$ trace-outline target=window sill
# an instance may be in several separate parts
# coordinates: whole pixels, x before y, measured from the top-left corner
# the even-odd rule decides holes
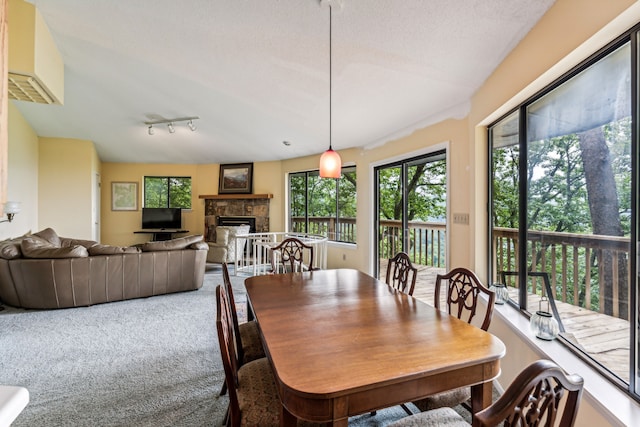
[[[631,426],[640,418],[640,405],[581,359],[558,341],[546,341],[535,338],[530,332],[528,319],[512,306],[506,305],[496,305],[494,309],[494,317],[497,316],[501,319],[513,330],[523,343],[530,347],[532,351],[554,361],[568,373],[576,373],[582,376],[584,380],[584,390],[582,399],[585,400],[607,420],[614,426]]]

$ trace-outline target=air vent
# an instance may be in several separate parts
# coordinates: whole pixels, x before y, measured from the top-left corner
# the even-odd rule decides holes
[[[44,86],[41,85],[36,78],[27,75],[23,75],[10,72],[8,76],[9,83],[8,88],[9,99],[22,101],[26,101],[47,104],[54,104],[55,102],[51,96],[47,92]]]

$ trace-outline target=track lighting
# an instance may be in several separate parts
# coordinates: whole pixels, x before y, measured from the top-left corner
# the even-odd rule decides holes
[[[166,124],[168,131],[172,134],[176,132],[175,124],[181,122],[187,122],[187,126],[191,131],[195,131],[197,128],[193,121],[200,119],[196,116],[190,117],[182,117],[170,119],[161,119],[149,121],[143,123],[148,126],[148,135],[154,135],[155,133],[154,125]]]

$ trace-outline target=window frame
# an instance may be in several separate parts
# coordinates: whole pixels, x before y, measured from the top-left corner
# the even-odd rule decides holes
[[[293,200],[291,181],[292,177],[304,177],[305,186],[304,203],[304,233],[309,233],[310,228],[309,221],[309,189],[308,185],[310,177],[317,177],[317,179],[329,179],[327,178],[320,178],[318,169],[295,172],[289,172],[287,180],[287,191],[288,195],[287,212],[287,228],[290,232],[293,228],[292,217],[292,198]],[[355,165],[343,165],[341,169],[341,178],[335,179],[336,183],[335,194],[335,213],[332,219],[334,220],[337,228],[340,223],[340,207],[339,203],[340,197],[340,181],[343,177],[345,170],[355,172],[357,182],[357,169]],[[333,232],[334,236],[326,236],[329,242],[351,245],[355,245],[357,238],[357,227],[354,225],[353,241],[341,240],[334,238],[337,233]],[[357,187],[354,193],[357,201]]]
[[[640,177],[639,140],[640,112],[637,104],[640,96],[640,58],[640,24],[637,24],[566,72],[558,78],[511,109],[487,126],[487,147],[488,171],[487,175],[488,205],[487,228],[488,232],[487,249],[489,256],[487,260],[488,277],[496,277],[495,262],[496,255],[493,251],[494,232],[493,215],[494,210],[493,178],[494,180],[492,129],[513,114],[518,113],[519,153],[519,163],[518,168],[520,177],[526,177],[528,161],[527,130],[527,107],[566,83],[584,71],[589,69],[625,44],[630,43],[631,91],[631,206],[635,211],[631,222],[629,256],[629,290],[630,294],[629,313],[630,332],[629,367],[629,384],[624,382],[612,374],[597,361],[580,351],[575,344],[560,335],[557,340],[574,355],[591,367],[600,375],[621,390],[635,401],[640,402],[640,390],[637,379],[640,374],[638,363],[640,345],[638,331],[638,300],[639,286],[638,272],[640,268],[638,231],[640,227],[640,198],[637,194]],[[518,250],[520,254],[527,254],[527,234],[528,230],[527,217],[527,179],[519,179],[518,186],[519,202]],[[527,286],[520,286],[518,301],[508,300],[507,306],[519,311],[520,315],[529,320],[531,314],[527,309]],[[520,256],[517,265],[520,283],[526,283],[527,256]]]

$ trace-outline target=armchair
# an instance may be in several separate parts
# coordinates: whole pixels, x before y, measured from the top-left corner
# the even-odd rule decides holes
[[[244,235],[249,233],[250,229],[249,225],[242,225],[240,226],[215,226],[215,242],[207,242],[209,248],[207,258],[207,263],[234,263],[243,258],[243,254],[247,238],[237,237],[239,235]]]

